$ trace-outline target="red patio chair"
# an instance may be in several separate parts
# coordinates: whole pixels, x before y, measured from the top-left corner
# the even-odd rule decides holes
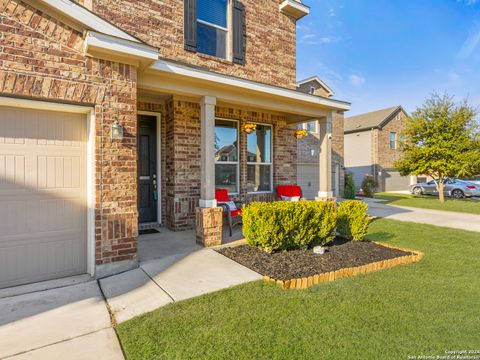
[[[282,185],[277,187],[276,192],[277,190],[277,195],[280,200],[289,201],[297,201],[301,199],[302,197],[302,190],[300,186],[296,185]]]
[[[232,230],[233,226],[241,223],[241,219],[242,203],[241,201],[232,201],[228,194],[228,190],[224,189],[220,189],[215,191],[215,197],[217,201],[217,204],[223,208],[223,212],[226,216],[228,220],[230,237],[232,236]],[[235,218],[235,223],[233,222]]]

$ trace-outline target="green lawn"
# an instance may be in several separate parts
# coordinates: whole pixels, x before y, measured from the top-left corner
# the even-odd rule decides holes
[[[373,222],[369,231],[369,239],[421,250],[426,256],[420,263],[403,266],[315,286],[307,290],[284,290],[261,281],[240,286],[186,301],[169,305],[120,325],[117,330],[128,359],[357,359],[407,359],[407,355],[444,355],[445,350],[480,349],[480,318],[479,314],[480,280],[478,275],[480,252],[480,234],[466,231],[381,219]]]
[[[400,206],[406,206],[429,209],[450,211],[476,214],[480,214],[480,201],[468,199],[463,199],[459,200],[450,198],[445,198],[445,203],[443,204],[434,196],[418,196],[407,194],[383,193],[375,193],[375,198],[387,200],[387,203]]]

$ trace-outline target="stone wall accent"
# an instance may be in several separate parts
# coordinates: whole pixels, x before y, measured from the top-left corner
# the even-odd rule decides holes
[[[222,244],[222,231],[223,213],[221,207],[214,208],[196,208],[196,242],[204,247],[208,247],[217,246]]]
[[[96,130],[95,169],[95,187],[96,191],[95,216],[96,264],[100,265],[123,260],[135,260],[137,252],[136,146],[136,69],[129,65],[88,57],[83,54],[83,39],[81,33],[20,0],[0,0],[0,37],[1,41],[0,54],[0,96],[22,97],[35,100],[65,102],[90,106],[94,109]],[[117,118],[124,127],[126,136],[122,142],[110,141],[110,126]]]
[[[377,130],[377,145],[376,152],[374,155],[374,163],[385,169],[394,169],[394,163],[401,158],[402,154],[400,143],[400,134],[404,132],[407,124],[407,116],[403,111],[399,111],[395,116],[395,118],[387,123],[381,130]],[[397,132],[397,140],[396,149],[390,149],[390,132]]]
[[[246,65],[235,64],[231,61],[197,53],[188,52],[184,48],[184,0],[147,0],[141,1],[119,0],[93,0],[93,12],[104,18],[150,45],[159,48],[161,57],[174,60],[209,69],[220,73],[252,80],[263,83],[295,89],[296,85],[296,20],[280,12],[278,0],[243,0],[246,13]]]
[[[166,143],[165,153],[166,159],[164,179],[166,190],[163,194],[166,198],[166,226],[173,230],[193,229],[195,225],[195,210],[198,205],[200,193],[200,105],[180,98],[173,97],[165,102],[166,137],[164,142]],[[228,119],[238,120],[240,128],[246,122],[264,123],[273,125],[273,187],[284,184],[294,184],[296,180],[296,140],[293,135],[294,125],[288,124],[285,116],[258,110],[234,106],[216,106],[216,117]],[[240,155],[240,194],[231,198],[246,203],[253,201],[273,201],[275,197],[274,192],[263,194],[247,194],[247,185],[246,134],[240,131],[239,137]]]

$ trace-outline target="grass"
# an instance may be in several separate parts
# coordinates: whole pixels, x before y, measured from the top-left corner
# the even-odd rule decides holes
[[[468,199],[459,199],[445,198],[445,203],[443,204],[434,196],[419,196],[407,194],[383,193],[375,193],[375,198],[386,200],[386,203],[394,205],[439,210],[476,214],[480,214],[480,201]]]
[[[128,359],[405,359],[410,355],[444,355],[445,350],[480,349],[478,303],[480,296],[480,280],[478,276],[478,260],[480,256],[480,238],[479,233],[383,219],[373,222],[369,230],[369,239],[422,250],[426,257],[419,263],[322,284],[306,290],[284,290],[263,282],[255,282],[185,301],[169,305],[120,325],[117,330]]]

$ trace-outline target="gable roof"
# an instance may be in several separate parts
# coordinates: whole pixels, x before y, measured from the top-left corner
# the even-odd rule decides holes
[[[74,26],[84,32],[84,51],[92,55],[107,56],[120,58],[127,63],[134,60],[136,64],[146,65],[158,59],[158,49],[148,45],[124,31],[120,28],[103,19],[87,9],[71,0],[34,0],[32,6],[42,11],[46,11],[51,16],[66,21],[69,26]]]
[[[345,133],[359,132],[360,131],[369,130],[373,128],[380,128],[384,126],[388,121],[392,119],[394,114],[401,110],[401,111],[405,112],[399,104],[398,106],[391,107],[379,110],[358,115],[346,118],[344,122],[344,129]]]
[[[329,93],[329,96],[333,96],[334,94],[333,90],[324,82],[317,76],[313,76],[300,81],[299,81],[296,83],[297,87],[303,84],[314,81],[315,82],[316,82],[322,87]]]
[[[52,9],[75,22],[82,24],[86,28],[93,31],[118,38],[134,42],[141,43],[138,39],[132,36],[118,27],[103,19],[87,9],[71,0],[42,0],[41,3]]]

